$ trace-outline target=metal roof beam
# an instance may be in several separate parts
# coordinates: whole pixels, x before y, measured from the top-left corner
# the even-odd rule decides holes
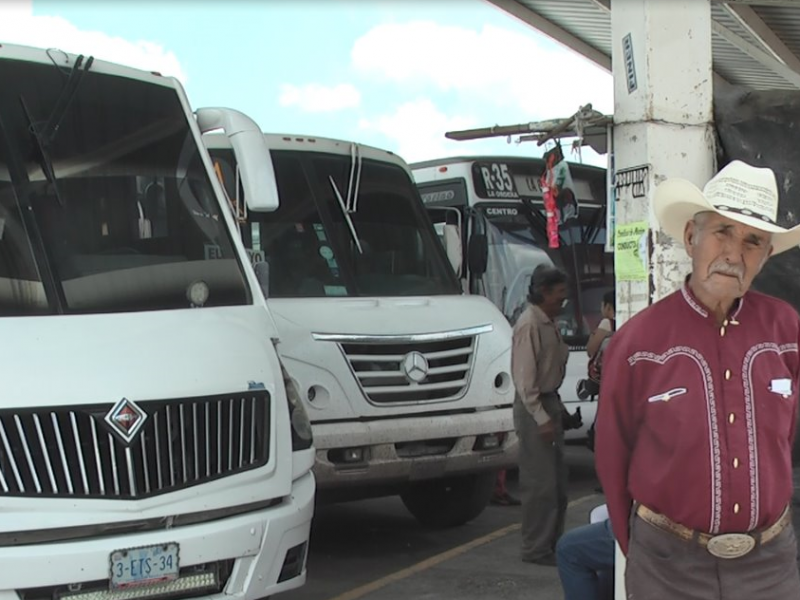
[[[800,73],[789,67],[770,54],[752,44],[716,21],[712,21],[712,32],[717,34],[776,74],[782,77],[788,82],[800,89]]]
[[[602,10],[609,13],[611,12],[611,8],[610,4],[611,0],[588,0]]]
[[[800,72],[800,58],[792,52],[776,34],[750,6],[742,5],[727,4],[724,9],[734,18],[752,35],[779,60],[795,71]]]
[[[517,18],[555,40],[592,61],[610,73],[612,69],[612,62],[611,57],[580,39],[546,18],[515,0],[485,0],[500,9]]]

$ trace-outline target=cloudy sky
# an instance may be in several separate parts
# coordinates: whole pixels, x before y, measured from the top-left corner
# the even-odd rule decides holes
[[[0,0],[0,42],[57,48],[175,76],[184,84],[192,106],[230,106],[251,115],[265,131],[324,136],[357,141],[395,151],[409,162],[461,154],[540,155],[535,143],[509,144],[505,138],[455,143],[444,138],[445,131],[525,122],[569,116],[588,101],[604,113],[613,111],[613,91],[611,75],[482,0],[139,0],[135,2],[88,0]],[[605,166],[605,159],[584,148],[583,161]]]

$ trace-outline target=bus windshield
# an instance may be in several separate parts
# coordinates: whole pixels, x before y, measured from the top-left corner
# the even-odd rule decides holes
[[[118,312],[190,308],[187,291],[194,282],[203,281],[210,289],[205,306],[239,305],[250,302],[246,281],[200,155],[178,95],[172,87],[85,70],[76,82],[74,72],[61,73],[58,66],[18,60],[0,60],[0,203],[0,316]],[[63,94],[74,94],[65,106]]]
[[[604,252],[604,223],[600,206],[581,206],[580,217],[560,226],[560,248],[548,248],[543,205],[528,201],[504,204],[493,203],[479,205],[479,209],[484,218],[489,249],[488,265],[484,277],[487,295],[504,313],[513,324],[526,306],[530,278],[537,265],[546,264],[558,266],[568,274],[570,294],[568,303],[556,321],[565,340],[572,346],[585,346],[589,333],[599,324],[602,297],[605,292],[613,289],[614,279],[611,262]]]
[[[528,286],[533,271],[541,264],[553,265],[553,262],[544,249],[528,213],[527,207],[519,203],[515,205],[499,206],[483,206],[482,212],[486,220],[486,231],[488,246],[487,270],[483,276],[484,293],[504,314],[513,324],[527,305]]]
[[[368,159],[362,160],[358,179],[351,182],[353,162],[350,156],[315,152],[273,150],[271,153],[280,196],[280,207],[272,213],[249,213],[241,226],[242,239],[255,261],[264,260],[269,263],[269,296],[278,298],[344,296],[370,296],[374,297],[459,294],[460,288],[407,172],[399,165]],[[229,195],[234,196],[235,174],[232,151],[211,149]]]

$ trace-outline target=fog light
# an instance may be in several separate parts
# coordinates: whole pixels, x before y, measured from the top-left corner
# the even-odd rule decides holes
[[[476,440],[474,448],[476,450],[494,450],[500,448],[504,434],[487,434],[479,436]]]
[[[331,462],[335,464],[355,464],[364,462],[366,456],[364,448],[357,448],[332,449],[328,453],[328,457]]]
[[[496,390],[502,393],[506,393],[511,389],[512,385],[511,377],[507,372],[502,372],[497,374],[494,380],[494,386]]]
[[[343,451],[343,462],[348,463],[352,463],[359,462],[363,461],[363,448],[350,448]]]
[[[305,542],[290,549],[287,553],[278,579],[278,583],[297,577],[302,574],[305,561],[306,549],[306,544]]]

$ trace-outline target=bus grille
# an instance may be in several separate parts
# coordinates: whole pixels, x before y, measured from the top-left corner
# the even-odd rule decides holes
[[[465,394],[469,384],[478,338],[477,334],[458,337],[448,336],[438,340],[412,341],[405,342],[365,341],[340,343],[341,348],[365,395],[372,402],[378,404],[438,402],[458,399]]]
[[[129,445],[104,421],[113,407],[100,405],[50,408],[0,410],[0,496],[49,497],[90,497],[120,499],[143,498],[203,483],[265,465],[269,458],[270,413],[268,392],[259,390],[243,394],[202,397],[164,401],[143,401],[135,404],[146,415],[144,425]]]

